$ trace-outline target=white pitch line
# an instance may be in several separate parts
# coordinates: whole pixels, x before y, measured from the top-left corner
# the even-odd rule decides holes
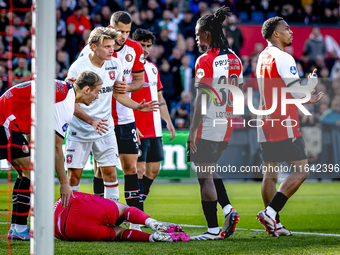
[[[340,237],[340,234],[324,233],[320,233],[302,232],[291,232],[294,234],[308,235],[325,236]],[[181,224],[177,224],[180,225],[182,227],[200,228],[207,228],[207,226],[199,225]],[[236,228],[236,230],[248,231],[263,232],[266,230],[260,229],[252,229],[240,228]],[[0,224],[9,224],[11,223],[4,222],[0,222]]]
[[[302,232],[291,232],[294,234],[308,235],[325,236],[340,237],[340,234],[324,233],[320,233]],[[207,226],[198,225],[182,224],[177,224],[183,227],[201,228],[207,228]],[[261,229],[252,229],[240,228],[236,228],[236,230],[249,231],[263,232],[267,230]]]

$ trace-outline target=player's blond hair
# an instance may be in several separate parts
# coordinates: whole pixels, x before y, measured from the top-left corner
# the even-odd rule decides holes
[[[92,50],[91,44],[92,45],[93,44],[97,45],[102,44],[104,39],[111,39],[115,40],[118,36],[119,35],[118,32],[117,32],[111,28],[107,27],[98,27],[91,31],[88,41],[88,44]]]

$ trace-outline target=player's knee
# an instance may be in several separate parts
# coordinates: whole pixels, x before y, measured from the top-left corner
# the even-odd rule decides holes
[[[79,184],[80,180],[81,177],[77,175],[73,174],[69,174],[71,175],[68,175],[69,179],[69,182],[70,186],[77,186]]]
[[[125,169],[124,173],[125,171],[125,175],[132,175],[137,174],[137,167],[134,165],[130,165]]]

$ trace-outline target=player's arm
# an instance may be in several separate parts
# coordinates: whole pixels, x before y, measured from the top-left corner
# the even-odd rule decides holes
[[[158,100],[160,104],[160,112],[161,116],[167,124],[167,128],[171,136],[169,139],[169,141],[173,139],[175,136],[175,129],[172,123],[169,113],[166,103],[166,102],[162,94],[162,90],[158,91]]]
[[[96,119],[87,114],[79,105],[77,102],[75,105],[74,117],[75,116],[86,123],[90,125],[101,135],[105,133],[109,130],[108,129],[107,119]]]
[[[198,89],[196,98],[194,102],[194,111],[192,121],[190,128],[190,131],[187,143],[188,149],[192,150],[192,152],[196,152],[197,151],[197,147],[195,143],[196,138],[197,134],[197,130],[203,118],[203,115],[201,114],[202,96],[203,93],[200,89],[199,91]]]
[[[72,190],[68,182],[68,180],[64,167],[64,159],[62,147],[64,141],[63,137],[56,132],[55,137],[55,168],[60,184],[60,193],[62,204],[64,207],[69,205],[70,196],[74,197],[72,191]]]
[[[143,87],[144,83],[144,71],[141,71],[143,72],[133,73],[133,77],[134,79],[131,83],[127,84],[127,92],[134,92],[139,90]]]
[[[142,112],[157,111],[155,110],[159,109],[159,104],[157,101],[153,101],[145,102],[145,100],[144,100],[140,103],[138,103],[132,100],[127,94],[123,94],[117,93],[114,91],[113,92],[113,96],[118,102],[127,107],[132,109],[141,111]]]

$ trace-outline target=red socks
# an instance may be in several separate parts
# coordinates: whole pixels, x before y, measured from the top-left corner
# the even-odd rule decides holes
[[[137,241],[148,242],[151,235],[151,234],[139,231],[140,230],[127,229],[122,233],[121,238],[121,240],[128,241]],[[137,209],[136,207],[135,209]]]
[[[147,219],[151,217],[142,211],[134,207],[129,207],[125,210],[124,215],[125,219],[130,222],[136,224],[140,224],[144,225],[146,220]]]

